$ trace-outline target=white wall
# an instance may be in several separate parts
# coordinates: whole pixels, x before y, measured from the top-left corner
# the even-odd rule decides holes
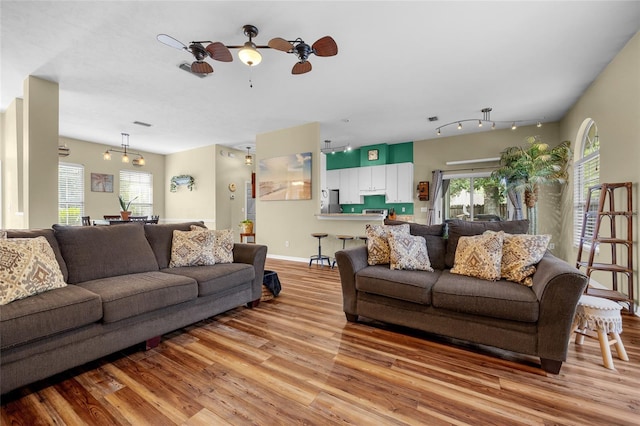
[[[611,62],[571,108],[560,123],[560,134],[562,138],[575,139],[584,120],[588,118],[594,119],[599,130],[600,150],[600,182],[625,182],[629,181],[633,183],[633,211],[638,212],[640,169],[640,33],[637,33]],[[566,191],[562,199],[562,234],[563,246],[562,257],[571,262],[575,262],[577,258],[577,248],[572,245],[573,213],[573,202],[572,191]],[[638,216],[633,217],[634,263],[634,284],[637,304],[639,291],[638,278],[638,266],[640,262]],[[592,276],[600,283],[610,286],[611,273],[597,273]],[[610,261],[609,250],[600,249],[597,261],[606,263]],[[622,201],[616,194],[618,207]],[[575,157],[579,159],[579,152],[575,152]],[[570,183],[572,189],[573,180]]]

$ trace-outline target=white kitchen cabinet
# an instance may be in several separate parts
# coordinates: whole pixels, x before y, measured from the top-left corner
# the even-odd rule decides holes
[[[387,203],[413,203],[413,163],[386,164],[386,188],[385,190]]]
[[[359,177],[358,168],[339,169],[339,188],[340,192],[339,196],[340,200],[340,204],[363,204],[359,194]]]
[[[336,189],[340,189],[340,172],[339,168],[334,170],[327,170],[326,173],[326,189],[332,190]]]
[[[378,165],[374,166],[362,167],[358,168],[359,176],[359,191],[383,191],[386,186],[386,165]]]

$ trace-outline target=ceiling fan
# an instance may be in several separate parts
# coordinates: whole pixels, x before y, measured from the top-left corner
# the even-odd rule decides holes
[[[299,61],[292,67],[292,74],[296,75],[306,73],[312,70],[312,65],[308,60],[310,53],[322,57],[336,56],[338,52],[338,47],[333,38],[329,36],[324,36],[310,46],[300,38],[293,41],[289,41],[282,38],[272,38],[267,45],[271,48],[293,54],[297,56]]]
[[[190,67],[192,73],[203,75],[213,73],[213,68],[209,63],[204,61],[207,57],[222,62],[232,62],[233,58],[229,49],[239,49],[239,56],[242,62],[251,67],[260,63],[261,56],[257,48],[271,48],[296,55],[299,61],[293,67],[292,74],[301,74],[311,71],[312,67],[308,61],[309,55],[314,54],[318,56],[333,56],[337,54],[338,50],[337,44],[332,37],[326,36],[318,40],[310,46],[300,38],[290,41],[278,37],[271,40],[267,46],[256,46],[252,40],[258,33],[257,27],[250,25],[243,25],[244,34],[250,39],[244,45],[228,46],[220,42],[204,41],[192,41],[187,45],[166,34],[157,34],[157,40],[164,44],[177,49],[186,51],[194,56],[195,60]]]
[[[213,67],[208,63],[203,60],[207,57],[223,62],[232,62],[233,58],[227,46],[220,42],[202,41],[191,41],[188,46],[172,37],[166,34],[157,34],[157,40],[171,47],[189,52],[194,56],[195,60],[191,65],[191,72],[199,74],[208,74],[214,72]],[[204,43],[209,43],[205,48]]]

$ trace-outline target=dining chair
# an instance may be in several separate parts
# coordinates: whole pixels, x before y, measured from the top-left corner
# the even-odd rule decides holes
[[[82,216],[81,218],[82,222],[82,226],[91,226],[91,223],[90,216]]]

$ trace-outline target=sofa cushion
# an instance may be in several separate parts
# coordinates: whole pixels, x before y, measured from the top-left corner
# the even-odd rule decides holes
[[[445,269],[445,261],[446,245],[447,241],[444,237],[445,224],[427,225],[411,222],[406,222],[402,221],[385,219],[384,222],[387,225],[399,225],[408,223],[410,227],[410,235],[421,236],[425,238],[431,266],[435,269]]]
[[[103,322],[110,323],[188,301],[197,298],[198,288],[196,281],[190,278],[156,271],[104,278],[85,282],[78,285],[99,295],[102,301],[103,317]]]
[[[517,235],[505,234],[504,237],[502,253],[501,274],[502,278],[528,286],[533,286],[533,281],[531,277],[537,269],[534,265],[540,262],[546,251],[549,243],[551,239],[551,235],[527,235],[523,234]]]
[[[184,231],[174,230],[173,235],[171,253],[171,259],[169,265],[170,268],[177,267],[215,265],[214,250],[215,235],[209,232],[193,231]]]
[[[232,289],[239,285],[252,282],[255,277],[255,268],[251,265],[240,263],[230,263],[225,264],[218,264],[211,266],[188,267],[172,268],[164,269],[161,271],[172,274],[187,276],[197,281],[198,285],[198,294],[200,297],[223,292],[227,290]]]
[[[0,308],[0,340],[2,349],[25,343],[90,324],[100,320],[102,316],[102,304],[99,296],[83,288],[73,285],[63,287],[13,302]]]
[[[215,238],[213,253],[216,264],[225,263],[233,263],[233,255],[234,237],[233,230],[229,229],[223,230],[210,230],[194,225],[190,225],[190,231],[198,231],[209,232],[213,234]]]
[[[145,235],[151,247],[157,262],[159,269],[167,268],[169,264],[171,256],[171,250],[173,234],[174,230],[186,231],[190,230],[191,225],[196,225],[204,228],[204,222],[187,222],[185,223],[161,224],[148,224],[144,225],[144,229]]]
[[[435,308],[451,310],[457,312],[523,322],[537,322],[539,314],[539,304],[536,296],[531,287],[520,286],[504,280],[489,282],[466,276],[453,274],[449,270],[444,270],[433,287],[432,294],[432,303]]]
[[[356,274],[356,289],[359,291],[427,305],[432,304],[431,295],[431,290],[441,273],[441,271],[437,270],[433,272],[421,271],[399,270],[391,270],[382,264],[377,266],[369,266],[362,269]]]
[[[39,236],[44,236],[49,243],[54,253],[60,267],[63,277],[63,279],[66,283],[68,279],[68,272],[66,264],[60,250],[58,242],[54,234],[53,229],[35,229],[27,230],[22,229],[18,230],[6,230],[7,236],[9,238],[33,238]]]
[[[529,220],[505,221],[501,221],[483,222],[479,221],[473,222],[458,220],[451,220],[448,224],[448,235],[445,259],[445,266],[449,268],[453,267],[458,240],[462,236],[468,236],[479,235],[488,230],[495,231],[501,231],[512,234],[526,234],[528,230],[529,224]]]
[[[142,222],[112,226],[69,226],[53,225],[54,231],[69,272],[68,283],[72,284],[92,280],[128,274],[152,271],[158,271],[158,266],[154,254],[145,236]]]
[[[424,237],[419,236],[399,234],[395,236],[391,235],[388,240],[390,248],[390,269],[399,270],[421,270],[433,272],[427,250],[426,241]]]
[[[67,285],[63,280],[63,276],[53,250],[45,237],[40,236],[33,238],[20,238],[0,239],[0,305],[5,305],[13,301],[31,296],[57,288],[63,287]]]
[[[481,235],[460,237],[457,247],[454,264],[451,273],[465,275],[485,280],[494,281],[501,278],[502,249],[504,234],[503,232],[489,232]]]
[[[395,226],[366,224],[366,231],[367,241],[368,265],[389,264],[390,262],[390,249],[388,241],[388,236],[395,234],[409,234],[409,230],[410,228],[408,224],[399,225]]]
[[[445,267],[446,240],[443,238],[444,228],[444,224],[432,225],[425,225],[414,223],[410,223],[410,235],[421,236],[425,238],[431,266],[436,269],[444,269]]]

